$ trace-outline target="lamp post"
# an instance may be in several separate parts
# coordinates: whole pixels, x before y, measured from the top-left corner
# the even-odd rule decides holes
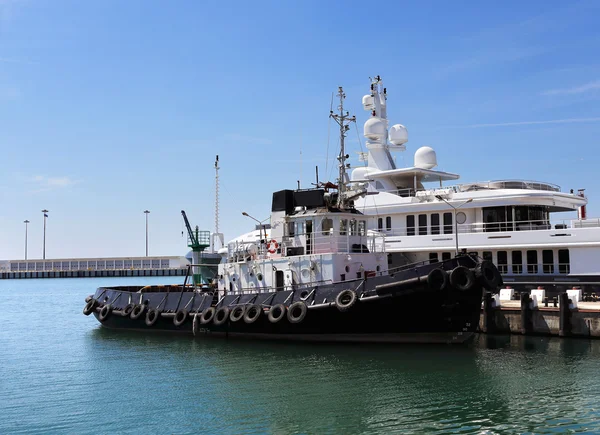
[[[46,209],[44,209],[42,210],[43,216],[43,224],[44,222],[43,229],[43,258],[45,261],[45,255],[46,237],[46,219],[48,218],[48,214],[46,213],[50,212]]]
[[[148,215],[150,212],[149,210],[145,210],[144,213],[146,216],[146,257],[148,257]]]
[[[454,212],[454,225],[455,233],[456,251],[456,255],[460,254],[459,253],[458,236],[458,223],[456,217],[457,219],[457,210],[461,207],[473,201],[472,197],[468,199],[462,203],[457,206],[452,205],[452,204],[445,200],[442,196],[438,195],[434,196],[439,200],[444,202],[448,205],[453,208]]]
[[[24,221],[25,225],[25,260],[27,260],[28,234],[28,223],[30,223],[29,219]]]
[[[259,236],[261,240],[263,240],[262,236],[263,222],[270,218],[266,218],[262,221],[260,221],[252,216],[245,212],[242,212],[242,215],[250,218],[255,221],[259,224]],[[266,238],[266,230],[265,232],[265,240]]]

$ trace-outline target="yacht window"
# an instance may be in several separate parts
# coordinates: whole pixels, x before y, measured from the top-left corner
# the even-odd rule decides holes
[[[559,273],[562,274],[569,274],[570,272],[570,259],[569,250],[567,249],[562,249],[558,251],[558,261]]]
[[[452,254],[449,252],[443,252],[442,255],[442,259],[443,261],[450,260],[452,258]]]
[[[483,214],[484,232],[495,232],[512,230],[512,211],[511,207],[500,206],[498,207],[487,207],[483,208]]]
[[[528,250],[527,253],[527,272],[533,274],[538,273],[538,255],[537,250]]]
[[[508,258],[507,251],[498,251],[497,254],[497,263],[498,269],[501,274],[505,274],[508,273]]]
[[[321,225],[322,227],[322,234],[325,235],[329,235],[332,233],[333,225],[333,220],[329,218],[324,218]]]
[[[434,235],[439,235],[440,233],[440,218],[439,213],[435,213],[431,215],[431,234]]]
[[[419,235],[427,235],[427,215],[425,214],[421,214],[418,216],[419,226]]]
[[[347,219],[341,219],[340,222],[340,235],[346,235],[348,230],[348,223]]]
[[[355,219],[351,219],[350,222],[350,235],[352,236],[357,235],[357,222]]]
[[[391,231],[392,229],[392,219],[389,215],[387,218],[386,216],[386,229],[387,231]]]
[[[358,235],[361,236],[365,236],[366,232],[366,222],[361,220],[362,221],[358,221]]]
[[[380,191],[384,191],[384,186],[380,181],[376,181],[375,186],[376,186],[376,190]]]
[[[415,216],[413,215],[407,215],[406,219],[407,233],[408,236],[414,236],[415,234]]]
[[[484,260],[493,261],[493,256],[491,251],[484,251],[482,255]]]
[[[453,232],[452,223],[453,225],[453,220],[452,213],[444,213],[443,216],[444,230],[444,234],[452,234]]]
[[[519,274],[523,273],[522,258],[522,252],[520,251],[512,251],[512,272],[515,274]]]
[[[378,230],[382,230],[383,228],[383,218],[378,218]]]
[[[554,273],[554,264],[553,251],[551,250],[543,250],[542,253],[543,273],[547,274],[551,274]]]
[[[437,263],[439,261],[438,258],[438,253],[430,253],[429,256],[430,263]]]

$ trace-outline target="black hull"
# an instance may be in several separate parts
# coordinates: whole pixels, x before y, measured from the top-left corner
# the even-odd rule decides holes
[[[468,257],[464,260],[454,259],[443,265],[428,265],[396,274],[331,284],[326,286],[258,294],[228,295],[217,301],[213,294],[188,291],[165,291],[140,293],[134,288],[99,288],[93,297],[104,304],[110,304],[115,310],[100,322],[106,328],[148,331],[168,331],[206,336],[217,336],[285,340],[348,342],[388,342],[461,343],[469,339],[474,333],[479,320],[483,287],[477,282],[468,290],[459,291],[448,284],[443,290],[434,291],[422,282],[409,286],[394,287],[396,282],[405,282],[441,266],[450,269],[463,262],[473,266],[475,261]],[[233,322],[230,318],[221,325],[216,325],[213,320],[201,325],[200,313],[212,306],[223,307],[248,306],[255,303],[263,307],[257,321],[248,324],[242,319]],[[297,301],[303,301],[307,306],[306,317],[299,323],[291,323],[286,316],[276,323],[269,321],[267,314],[269,307],[281,304],[288,306]],[[144,303],[150,308],[160,308],[161,314],[153,325],[148,326],[144,315],[135,320],[123,315],[122,310],[130,303]],[[340,292],[349,289],[356,290],[357,302],[342,312],[334,302]],[[189,313],[182,325],[174,325],[175,313],[183,309]],[[94,314],[98,320],[101,307],[96,307]]]

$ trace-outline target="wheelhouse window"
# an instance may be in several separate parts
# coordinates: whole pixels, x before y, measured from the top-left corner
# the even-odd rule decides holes
[[[519,274],[523,273],[523,265],[522,252],[520,251],[512,251],[512,272],[515,274]]]
[[[293,222],[288,222],[287,224],[287,228],[288,236],[293,237],[295,234],[295,223]]]
[[[350,222],[350,235],[352,236],[357,235],[357,222],[355,219],[351,219]]]
[[[569,250],[567,249],[562,249],[558,251],[558,263],[559,273],[562,274],[569,274],[570,272],[570,257]]]
[[[297,221],[296,224],[296,228],[295,230],[296,234],[301,235],[305,233],[304,226],[304,221]]]
[[[348,220],[346,219],[341,219],[340,222],[340,229],[339,231],[340,235],[346,235],[348,230]]]
[[[528,250],[527,253],[527,272],[531,274],[535,274],[538,273],[538,255],[537,250]]]
[[[322,227],[322,234],[324,235],[328,235],[332,234],[333,224],[333,220],[329,218],[324,218],[321,225]]]
[[[386,217],[386,229],[387,231],[391,231],[392,229],[392,220],[391,216],[387,216],[389,217]]]
[[[431,214],[431,234],[434,235],[439,235],[440,233],[440,218],[439,213],[433,213],[435,214]]]
[[[415,216],[413,215],[407,215],[406,219],[407,235],[408,236],[414,236],[415,234]]]
[[[360,221],[358,221],[358,235],[361,236],[365,236],[366,234],[366,222],[362,220]]]
[[[421,214],[418,216],[419,226],[419,235],[427,235],[427,215],[425,214]]]
[[[551,250],[543,250],[542,253],[543,273],[547,274],[551,274],[554,273],[554,258],[553,251]]]
[[[507,251],[498,251],[497,254],[497,265],[498,269],[501,274],[505,274],[508,273],[508,258]]]
[[[452,234],[453,232],[453,226],[452,228],[453,222],[453,218],[452,213],[448,212],[443,214],[444,234]]]

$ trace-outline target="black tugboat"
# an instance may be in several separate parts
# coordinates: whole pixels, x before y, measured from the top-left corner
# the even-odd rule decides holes
[[[441,262],[425,262],[389,269],[384,233],[367,231],[367,218],[354,208],[351,200],[367,193],[365,187],[359,183],[348,186],[343,142],[348,122],[355,120],[344,113],[340,103],[340,114],[332,116],[340,126],[341,137],[340,170],[338,183],[307,190],[283,190],[273,194],[270,237],[257,241],[233,241],[223,251],[223,260],[218,268],[218,275],[212,285],[188,284],[169,286],[122,287],[100,287],[87,301],[83,314],[93,314],[106,328],[152,331],[176,331],[190,334],[271,339],[364,342],[419,342],[462,343],[473,335],[478,325],[484,288],[495,292],[502,283],[500,273],[491,262],[466,254]],[[340,87],[339,94],[341,103],[345,95]]]

